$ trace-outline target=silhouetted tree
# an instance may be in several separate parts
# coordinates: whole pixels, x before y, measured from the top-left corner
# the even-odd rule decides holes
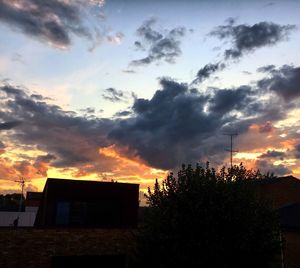
[[[0,211],[18,211],[19,209],[20,204],[21,194],[17,193],[11,193],[13,194],[0,195]],[[24,203],[22,203],[22,207],[24,207]],[[24,197],[22,197],[22,200],[24,200]]]
[[[252,267],[268,267],[276,255],[280,252],[279,225],[276,214],[267,202],[258,198],[255,193],[255,181],[267,177],[259,172],[245,169],[242,164],[226,170],[224,166],[219,172],[207,165],[205,169],[197,165],[194,170],[189,164],[187,168],[183,165],[176,178],[171,172],[160,185],[157,179],[152,192],[149,187],[147,198],[149,206],[137,238],[137,247],[136,258],[138,267]]]

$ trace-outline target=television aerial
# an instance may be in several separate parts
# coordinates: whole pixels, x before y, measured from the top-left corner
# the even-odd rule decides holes
[[[230,165],[232,169],[233,166],[233,153],[239,152],[237,151],[239,150],[234,150],[233,147],[233,138],[238,136],[238,133],[230,133],[226,134],[223,134],[230,137],[230,147],[231,148],[227,149],[224,150],[230,152]]]
[[[15,180],[15,182],[19,183],[19,184],[21,188],[21,194],[19,206],[19,212],[21,212],[22,208],[23,199],[24,195],[24,191],[25,183],[26,182],[24,178],[21,177],[19,180]]]

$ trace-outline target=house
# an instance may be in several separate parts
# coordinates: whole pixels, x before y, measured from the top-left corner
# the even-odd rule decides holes
[[[133,251],[134,245],[134,233],[137,226],[139,199],[139,185],[135,184],[108,182],[84,181],[60,179],[48,179],[42,193],[28,193],[26,204],[27,210],[34,210],[39,203],[36,219],[33,227],[5,228],[0,228],[0,244],[6,246],[0,252],[0,267],[45,267],[53,268],[82,267],[123,268],[127,267],[128,257]]]
[[[117,228],[133,228],[137,227],[139,201],[139,185],[135,184],[108,182],[86,181],[59,179],[48,179],[45,185],[35,223],[35,227],[52,227],[56,226],[79,227]]]

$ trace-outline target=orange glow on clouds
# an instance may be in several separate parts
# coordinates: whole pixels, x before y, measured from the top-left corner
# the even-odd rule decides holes
[[[167,175],[168,171],[153,168],[144,163],[143,161],[136,157],[130,158],[127,157],[120,152],[118,150],[115,145],[105,147],[99,149],[99,154],[101,154],[116,161],[117,161],[118,165],[114,168],[112,172],[106,175],[105,173],[106,179],[112,179],[116,180],[120,182],[125,182],[140,183],[140,190],[145,190],[149,185],[153,185],[155,179],[163,179]]]
[[[115,181],[127,183],[135,183],[140,184],[140,190],[145,192],[148,186],[152,187],[156,178],[160,180],[166,177],[168,171],[163,170],[150,167],[146,162],[134,155],[127,156],[126,152],[126,148],[119,148],[115,145],[99,148],[99,160],[103,165],[102,160],[107,165],[106,172],[97,172],[97,163],[89,163],[80,167],[64,168],[57,168],[49,166],[49,163],[42,162],[34,163],[34,161],[25,161],[21,158],[26,157],[34,159],[38,156],[46,154],[38,150],[25,150],[14,148],[12,144],[6,148],[5,151],[1,152],[0,165],[1,178],[0,187],[0,192],[13,191],[19,191],[19,185],[13,181],[23,176],[27,181],[28,190],[42,191],[47,177],[57,178],[85,180]],[[286,139],[280,136],[276,128],[272,130],[272,135],[266,135],[266,133],[259,133],[261,126],[253,124],[250,128],[249,132],[239,138],[241,145],[253,140],[255,146],[246,148],[234,155],[234,164],[243,163],[245,167],[255,169],[257,160],[259,156],[269,150],[273,150],[287,152],[295,147],[298,141],[291,139]],[[283,164],[289,167],[296,175],[300,173],[300,169],[297,163],[297,159],[288,159],[280,160],[278,159],[272,164],[277,165]],[[266,144],[266,138],[271,141]],[[260,138],[252,135],[259,135]]]
[[[22,156],[29,159],[34,159],[40,155],[45,155],[45,153],[37,150],[30,150],[24,151],[12,147],[1,155],[0,162],[0,173],[1,177],[0,188],[0,192],[19,192],[19,185],[14,181],[24,177],[28,190],[41,191],[43,190],[47,177],[52,178],[57,178],[85,180],[115,181],[127,183],[135,183],[140,184],[140,191],[146,191],[147,187],[153,185],[156,178],[160,180],[166,177],[168,171],[153,168],[149,166],[137,157],[126,157],[115,145],[99,149],[99,156],[104,157],[104,160],[107,165],[108,172],[97,173],[94,168],[94,163],[86,164],[81,167],[67,168],[57,168],[49,166],[49,163],[41,162],[36,163],[32,160],[26,160],[22,159]]]

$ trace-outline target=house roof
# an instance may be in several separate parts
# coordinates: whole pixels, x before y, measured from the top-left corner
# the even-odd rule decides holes
[[[37,215],[35,224],[39,226],[43,225],[52,226],[56,225],[56,218],[60,210],[59,206],[66,202],[71,205],[64,204],[71,207],[66,209],[71,213],[72,222],[76,221],[80,222],[80,219],[87,224],[93,224],[98,226],[105,225],[110,225],[104,221],[111,221],[113,225],[118,227],[127,226],[135,226],[136,222],[138,207],[139,185],[137,184],[112,182],[87,181],[49,178],[44,186],[43,194]],[[102,214],[102,219],[94,214],[99,211],[97,215]]]
[[[88,186],[95,185],[93,186],[98,185],[119,185],[122,187],[126,187],[126,185],[130,186],[134,185],[139,186],[139,184],[127,183],[111,182],[95,181],[87,180],[89,181],[81,180],[68,179],[52,178],[48,178],[45,186],[50,184],[53,185],[57,184],[62,185],[62,184],[69,185],[82,185],[80,186],[86,185],[90,185]]]
[[[110,198],[117,195],[119,196],[128,191],[133,190],[138,190],[139,184],[126,183],[110,182],[88,181],[66,179],[48,178],[45,185],[43,193],[43,200],[47,195],[47,197],[52,196],[63,198],[82,198],[86,199]]]
[[[277,209],[296,203],[300,203],[300,180],[293,176],[287,176],[285,177],[271,178],[254,181],[254,182],[258,196],[270,200],[274,208]]]
[[[279,177],[269,178],[257,180],[255,182],[256,185],[269,185],[278,183],[283,182],[287,182],[287,181],[291,182],[295,182],[300,184],[300,179],[297,178],[293,176],[285,176],[283,177]]]

